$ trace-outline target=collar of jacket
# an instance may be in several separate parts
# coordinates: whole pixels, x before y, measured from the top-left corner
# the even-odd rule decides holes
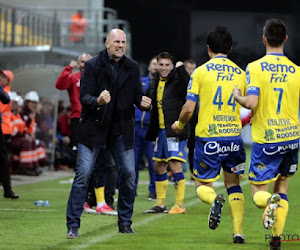
[[[105,50],[100,51],[98,55],[98,59],[97,59],[99,66],[108,65],[110,62],[110,58],[108,54],[107,49],[103,49]],[[130,61],[126,59],[128,59],[125,55],[120,59],[119,64],[119,68],[129,68],[131,67],[129,63],[127,62]]]

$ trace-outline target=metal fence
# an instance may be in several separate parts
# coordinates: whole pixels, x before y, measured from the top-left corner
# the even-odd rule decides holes
[[[128,22],[117,18],[117,12],[110,8],[101,8],[95,9],[81,8],[84,14],[86,25],[84,35],[84,39],[80,42],[74,42],[70,40],[70,32],[71,18],[78,8],[69,7],[59,8],[30,6],[28,7],[11,7],[0,3],[0,47],[30,46],[45,45],[79,51],[86,51],[91,53],[95,53],[104,48],[104,44],[107,32],[113,28],[118,28],[122,29],[126,32],[128,47],[127,54],[131,56],[131,41],[130,26]]]
[[[26,46],[47,45],[52,45],[57,35],[57,32],[59,28],[59,24],[56,22],[54,17],[50,17],[41,15],[33,12],[29,10],[25,10],[20,8],[14,8],[1,4],[0,5],[0,46],[3,47]]]

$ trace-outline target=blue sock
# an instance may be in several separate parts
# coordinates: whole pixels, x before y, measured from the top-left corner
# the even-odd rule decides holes
[[[181,173],[175,173],[173,174],[173,178],[174,182],[177,182],[183,179],[185,179],[183,172],[179,172]]]
[[[233,193],[242,193],[242,190],[240,186],[238,184],[237,186],[233,186],[227,189],[228,196],[229,195]]]
[[[287,194],[281,193],[277,193],[280,195],[281,199],[283,199],[287,201],[288,201],[288,199]]]
[[[156,181],[163,181],[168,179],[168,177],[167,172],[163,174],[156,174]]]

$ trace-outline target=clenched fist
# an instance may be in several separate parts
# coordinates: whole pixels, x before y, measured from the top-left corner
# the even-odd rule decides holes
[[[178,121],[175,121],[171,126],[171,128],[173,131],[174,132],[177,134],[183,133],[182,132],[183,130],[179,128],[178,127]]]
[[[76,61],[72,60],[71,61],[69,65],[70,66],[73,68],[74,68],[78,67],[78,63]]]
[[[141,108],[148,110],[151,108],[151,102],[152,102],[151,98],[147,97],[148,96],[143,96],[140,103]]]
[[[97,104],[100,105],[104,105],[109,103],[111,99],[111,97],[109,91],[105,90],[103,90],[100,94],[98,98],[97,99]]]

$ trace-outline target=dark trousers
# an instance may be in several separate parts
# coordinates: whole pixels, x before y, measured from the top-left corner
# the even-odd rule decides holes
[[[142,158],[142,157],[144,153],[146,157],[148,162],[149,176],[149,187],[148,185],[149,192],[154,193],[156,196],[156,190],[155,185],[156,175],[154,169],[153,162],[153,158],[152,160],[153,155],[154,145],[152,141],[149,141],[145,140],[146,133],[148,128],[143,127],[142,128],[140,124],[136,123],[135,126],[135,145],[134,149],[135,155],[135,162],[136,180],[135,184],[136,190],[138,186],[139,170],[139,164]]]
[[[188,139],[187,146],[189,150],[188,154],[189,166],[191,174],[193,174],[193,162],[194,158],[195,142],[195,137],[191,137],[193,138]]]
[[[105,186],[105,200],[108,206],[109,206],[114,209],[114,200],[113,195],[114,197],[117,182],[118,174],[118,172],[116,164],[110,152],[107,152],[107,154],[98,154],[94,169],[92,176],[90,188],[97,188]]]
[[[113,139],[111,145],[106,150],[102,149],[88,147],[82,144],[78,143],[78,158],[75,178],[74,179],[70,193],[67,208],[67,227],[80,227],[80,217],[83,211],[83,207],[89,184],[98,155],[98,153],[101,160],[109,152],[111,153],[116,163],[120,175],[120,179],[118,203],[118,225],[131,225],[132,223],[131,216],[132,218],[135,195],[135,177],[134,154],[134,149],[126,150],[124,148],[122,136],[118,136]]]
[[[107,163],[112,156],[115,162],[118,169],[119,177],[119,185],[118,208],[118,225],[127,225],[131,226],[132,222],[131,218],[133,213],[133,208],[135,197],[135,182],[136,174],[135,176],[134,153],[134,149],[126,150],[124,148],[122,136],[117,136],[111,141],[111,145],[106,149],[100,149],[98,155],[99,159],[101,159],[100,166],[106,166],[107,168]]]
[[[5,194],[6,193],[10,191],[11,191],[11,182],[8,163],[7,143],[9,136],[7,136],[3,135],[2,130],[0,125],[0,179],[2,183]]]
[[[71,145],[72,147],[75,146],[77,147],[78,141],[77,135],[78,133],[79,122],[79,118],[72,118],[70,119],[71,133]]]
[[[195,128],[197,124],[198,120],[199,104],[200,103],[197,103],[192,117],[190,121],[190,137],[188,140],[187,146],[189,150],[188,157],[189,161],[189,165],[191,173],[193,174],[193,165],[194,159],[195,141]]]

